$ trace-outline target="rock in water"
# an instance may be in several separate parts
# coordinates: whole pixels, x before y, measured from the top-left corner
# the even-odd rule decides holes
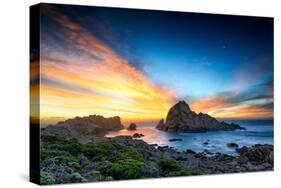
[[[127,129],[128,130],[137,130],[137,125],[135,123],[131,123]]]
[[[164,119],[161,119],[156,127],[156,128],[160,130],[164,130],[165,128],[165,126]]]
[[[183,141],[183,139],[179,138],[172,138],[174,139],[169,139],[170,142],[179,141]]]
[[[133,136],[135,138],[139,138],[145,136],[141,133],[134,133]]]
[[[68,120],[57,123],[54,127],[63,127],[67,129],[72,133],[77,135],[88,136],[94,136],[92,135],[99,136],[104,136],[107,132],[108,131],[116,131],[124,128],[124,127],[121,123],[120,117],[117,116],[113,117],[106,118],[102,116],[98,115],[89,115],[91,116],[81,117],[76,117],[72,119],[68,119]]]
[[[176,132],[198,132],[213,131],[217,131],[222,130],[229,131],[237,129],[245,129],[236,124],[229,124],[225,122],[220,122],[207,114],[201,113],[201,112],[198,114],[191,110],[188,104],[184,101],[180,101],[171,108],[170,109],[166,118],[166,124],[162,118],[156,127],[156,128],[163,131]]]
[[[240,146],[238,144],[231,142],[232,143],[227,143],[226,145],[231,148],[238,148]]]

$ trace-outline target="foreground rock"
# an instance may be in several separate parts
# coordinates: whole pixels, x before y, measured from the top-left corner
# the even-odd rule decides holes
[[[127,129],[128,130],[133,130],[131,131],[136,130],[137,130],[137,125],[135,123],[131,123]]]
[[[238,148],[236,151],[240,154],[240,156],[248,159],[256,163],[257,164],[266,163],[271,163],[269,164],[273,165],[273,160],[274,162],[273,156],[274,158],[273,151],[274,153],[272,145],[261,145],[257,144],[259,145],[255,145],[249,148],[247,147]]]
[[[156,127],[158,129],[163,131],[176,132],[195,132],[216,131],[222,130],[225,131],[230,131],[238,129],[246,129],[238,125],[233,123],[229,124],[225,122],[220,122],[207,114],[200,113],[198,114],[192,111],[191,110],[188,104],[184,101],[180,101],[171,108],[170,109],[166,118],[166,123],[162,118]]]
[[[139,138],[145,136],[141,133],[134,133],[133,136],[135,138]]]

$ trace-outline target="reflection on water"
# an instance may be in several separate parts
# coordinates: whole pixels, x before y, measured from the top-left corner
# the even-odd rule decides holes
[[[207,150],[213,153],[219,152],[233,155],[237,154],[234,149],[227,147],[226,144],[230,142],[238,143],[239,147],[246,146],[250,146],[256,144],[273,144],[273,120],[261,120],[257,121],[249,120],[245,121],[228,121],[237,123],[246,128],[248,130],[226,131],[220,131],[200,133],[177,133],[165,132],[155,129],[156,122],[149,125],[145,125],[139,124],[136,131],[129,131],[125,129],[115,132],[110,132],[106,137],[114,137],[120,135],[132,135],[135,133],[141,133],[146,136],[139,138],[150,144],[157,144],[161,146],[167,145],[176,149],[181,150],[191,149],[198,152],[199,151]],[[169,140],[175,138],[181,138],[183,141],[177,141],[173,142],[169,141]],[[209,141],[207,145],[202,144],[207,141]]]

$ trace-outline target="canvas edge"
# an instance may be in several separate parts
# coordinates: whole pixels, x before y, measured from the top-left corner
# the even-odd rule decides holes
[[[30,146],[29,152],[30,156],[29,157],[29,181],[36,184],[40,184],[40,148],[40,114],[40,4],[36,4],[29,7],[30,31],[29,29],[30,40],[29,44],[30,50],[30,83],[29,87],[30,91],[30,121],[29,134],[30,132],[29,139],[29,148]],[[36,85],[34,94],[36,95],[32,98],[31,91],[33,84]],[[32,73],[34,76],[34,71],[35,69],[36,78],[32,77]],[[35,111],[36,118],[32,117]],[[36,69],[32,68],[35,64]]]

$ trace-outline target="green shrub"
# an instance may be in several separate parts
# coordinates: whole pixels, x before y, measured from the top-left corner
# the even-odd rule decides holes
[[[85,155],[86,156],[95,161],[95,160],[108,159],[106,160],[115,159],[120,152],[121,154],[124,149],[124,147],[114,142],[109,140],[104,140],[106,141],[101,141],[87,144],[83,147],[82,151]]]
[[[144,160],[142,156],[137,152],[130,149],[124,149],[120,151],[119,151],[117,155],[113,158],[112,158],[109,160],[114,162],[115,161],[129,160],[129,159],[138,161],[143,162],[144,162]]]
[[[41,159],[42,160],[44,160],[48,158],[52,158],[58,156],[71,156],[69,152],[65,151],[59,151],[55,149],[42,148],[40,153]]]
[[[61,163],[78,163],[78,160],[72,156],[70,155],[63,155],[55,157],[55,161],[57,161]]]
[[[53,184],[55,183],[55,179],[46,172],[40,172],[40,184],[44,185],[48,185]]]
[[[77,155],[83,151],[84,146],[77,141],[76,139],[71,139],[69,140],[68,140],[64,143],[58,146],[58,149],[67,151],[71,154],[73,155]]]
[[[158,162],[158,166],[159,166],[162,172],[162,175],[167,177],[172,176],[183,176],[195,175],[199,174],[188,170],[187,170],[183,167],[179,165],[176,161],[169,159],[163,159]]]
[[[145,167],[145,163],[144,162],[130,159],[127,159],[127,160],[110,163],[102,168],[100,169],[101,173],[105,176],[110,176],[114,178],[115,180],[128,179],[134,179],[141,178],[143,169]]]
[[[54,144],[63,143],[66,139],[63,137],[56,134],[48,135],[44,135],[46,134],[42,135],[41,136],[41,141],[43,142],[47,142],[49,144]]]
[[[175,171],[179,171],[183,169],[182,167],[178,165],[176,161],[167,159],[162,159],[164,160],[160,160],[158,163],[158,164],[163,171],[168,171],[166,172]]]

